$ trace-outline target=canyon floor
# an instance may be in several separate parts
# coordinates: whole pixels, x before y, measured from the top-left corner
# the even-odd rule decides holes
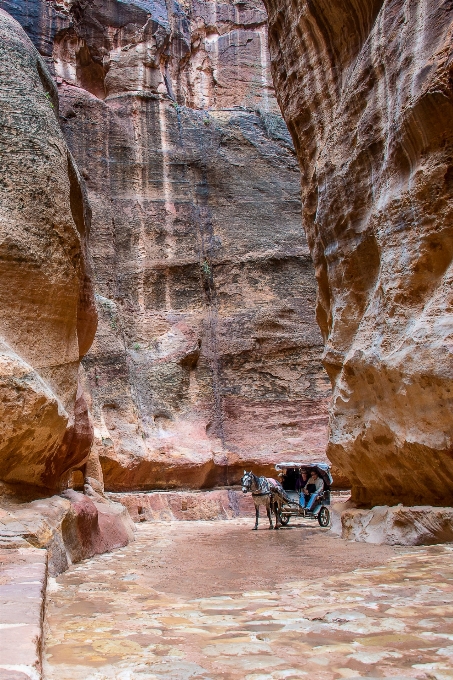
[[[345,542],[305,520],[278,532],[268,530],[264,520],[258,532],[251,532],[252,518],[229,521],[149,523],[138,525],[136,541],[123,549],[82,562],[50,582],[47,606],[45,680],[144,680],[171,679],[276,680],[358,678],[378,678],[440,680],[453,678],[453,545],[414,548],[397,548]]]

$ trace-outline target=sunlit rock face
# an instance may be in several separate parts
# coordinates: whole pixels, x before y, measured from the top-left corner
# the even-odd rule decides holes
[[[42,59],[18,23],[0,9],[0,391],[0,482],[24,489],[34,487],[50,491],[59,487],[61,477],[73,466],[84,462],[94,436],[85,403],[78,387],[79,363],[91,344],[96,328],[96,313],[91,284],[87,271],[86,239],[89,227],[89,213],[78,173],[59,126],[57,91]]]
[[[312,262],[300,222],[300,176],[294,148],[276,102],[270,78],[265,10],[261,2],[195,2],[183,4],[147,1],[54,3],[46,1],[2,0],[2,4],[20,20],[52,68],[59,88],[61,120],[65,135],[86,182],[93,213],[90,246],[93,255],[100,323],[95,342],[84,363],[89,379],[96,440],[107,489],[119,490],[185,486],[202,487],[237,482],[245,466],[268,474],[279,459],[323,457],[327,438],[327,402],[331,386],[320,362],[322,340],[314,316],[316,288]]]
[[[325,339],[324,363],[334,384],[328,457],[345,471],[353,483],[353,498],[362,503],[450,504],[453,487],[452,263],[453,123],[451,64],[452,15],[448,3],[433,0],[429,2],[322,0],[308,1],[266,0],[269,16],[270,54],[278,97],[297,150],[302,176],[303,223],[315,264],[318,287],[317,317]]]

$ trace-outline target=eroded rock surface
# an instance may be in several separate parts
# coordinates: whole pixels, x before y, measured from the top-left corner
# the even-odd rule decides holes
[[[40,489],[40,493],[58,488],[62,475],[74,465],[82,463],[88,453],[93,435],[85,402],[78,392],[79,363],[91,344],[96,328],[96,312],[87,266],[86,239],[89,227],[89,214],[78,172],[59,126],[57,91],[43,61],[18,23],[0,8],[0,418],[0,483]]]
[[[1,4],[22,23],[48,63],[58,84],[64,133],[86,182],[94,217],[91,237],[100,324],[94,344],[84,363],[89,379],[97,453],[101,460],[107,490],[185,487],[197,488],[237,482],[245,466],[267,474],[279,458],[323,455],[326,441],[326,406],[330,388],[319,360],[322,342],[314,320],[315,286],[312,263],[300,224],[299,170],[291,140],[279,112],[270,81],[265,10],[260,1],[167,3],[149,1],[60,3],[41,1],[2,0]]]
[[[383,1],[266,0],[269,16],[270,52],[278,98],[297,150],[302,173],[303,223],[315,264],[319,290],[317,315],[325,340],[324,364],[334,384],[328,457],[352,479],[354,501],[369,504],[450,504],[453,489],[452,346],[452,280],[453,104],[451,48],[452,15],[447,2]]]
[[[158,491],[143,493],[107,493],[108,499],[125,507],[134,522],[142,522],[149,521],[156,522],[212,520],[228,520],[244,516],[255,517],[255,508],[251,495],[243,494],[240,489],[215,489],[217,490],[199,492],[193,491],[184,491],[162,492]]]

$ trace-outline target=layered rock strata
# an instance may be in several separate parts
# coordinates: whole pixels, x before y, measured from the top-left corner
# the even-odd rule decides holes
[[[265,0],[269,14],[270,56],[278,99],[295,144],[302,173],[303,223],[315,265],[318,288],[317,316],[325,341],[324,363],[334,385],[327,456],[351,478],[354,501],[365,504],[450,504],[453,490],[453,426],[452,313],[453,105],[451,40],[453,20],[448,3],[437,1],[369,0],[365,1],[323,0]]]
[[[19,486],[21,491],[34,488],[41,494],[57,489],[65,473],[86,459],[94,434],[83,395],[78,386],[80,361],[90,347],[96,328],[96,312],[87,262],[86,240],[90,224],[90,217],[78,171],[59,127],[57,91],[44,62],[18,23],[0,8],[0,300],[0,485]]]
[[[293,145],[279,113],[270,81],[265,10],[260,2],[149,2],[67,2],[2,0],[1,4],[21,22],[50,66],[58,84],[63,131],[84,177],[93,211],[91,239],[100,323],[94,346],[85,359],[95,425],[95,451],[101,461],[107,489],[120,490],[186,486],[196,488],[237,482],[245,465],[268,475],[278,459],[323,456],[326,440],[326,405],[330,388],[320,363],[321,339],[314,320],[315,287],[312,264],[300,223],[299,173]]]

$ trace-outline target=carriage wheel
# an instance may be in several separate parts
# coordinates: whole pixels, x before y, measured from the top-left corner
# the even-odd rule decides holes
[[[318,521],[320,526],[324,528],[328,527],[330,523],[330,512],[328,508],[324,506],[322,506],[319,512],[318,517]]]
[[[290,515],[281,515],[280,517],[280,521],[283,526],[289,525],[288,524],[290,519]]]

